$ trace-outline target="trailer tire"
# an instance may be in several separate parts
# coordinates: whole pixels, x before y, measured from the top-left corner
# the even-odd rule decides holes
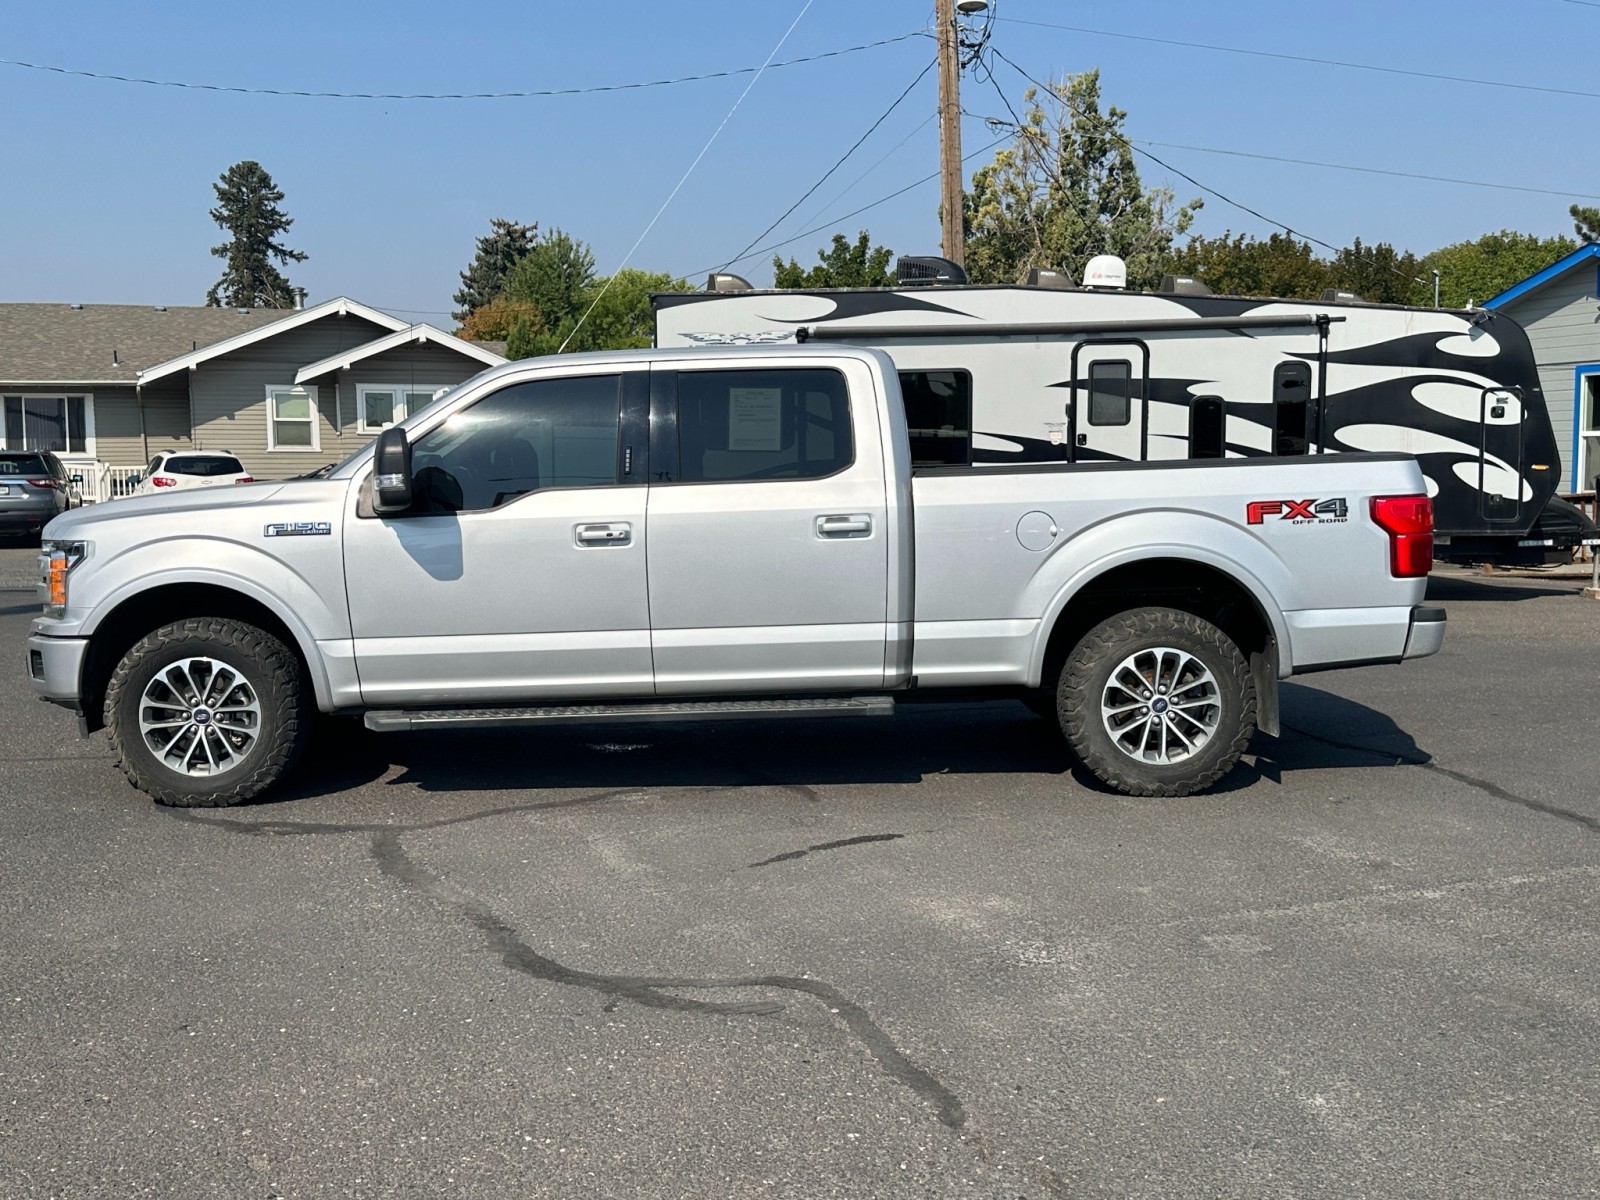
[[[134,786],[164,805],[183,807],[223,807],[252,799],[276,783],[301,754],[311,723],[312,708],[302,666],[295,654],[275,637],[254,626],[231,619],[201,617],[174,622],[150,632],[129,650],[112,674],[106,694],[109,734],[119,767]]]
[[[1255,719],[1256,700],[1249,665],[1233,641],[1214,625],[1190,613],[1168,608],[1142,608],[1117,614],[1091,629],[1069,653],[1057,688],[1057,712],[1064,735],[1081,762],[1107,786],[1128,796],[1183,797],[1212,785],[1234,767],[1249,741]]]

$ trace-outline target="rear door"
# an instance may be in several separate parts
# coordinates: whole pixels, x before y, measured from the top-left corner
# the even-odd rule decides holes
[[[1522,398],[1515,389],[1487,388],[1481,394],[1480,459],[1476,466],[1477,478],[1474,482],[1479,490],[1481,515],[1487,524],[1514,525],[1520,522],[1524,497],[1523,430],[1525,414]]]
[[[882,687],[885,676],[888,561],[885,472],[873,375],[860,360],[821,360],[807,356],[791,366],[764,361],[760,369],[669,370],[658,367],[653,375],[647,561],[656,692],[663,695],[749,691],[807,691]]]
[[[1072,408],[1071,423],[1074,460],[1079,461],[1143,461],[1147,456],[1148,406],[1146,389],[1149,367],[1149,350],[1143,342],[1136,340],[1082,342],[1074,348],[1072,359]]]

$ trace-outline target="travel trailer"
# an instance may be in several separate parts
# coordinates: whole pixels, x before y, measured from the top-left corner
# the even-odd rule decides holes
[[[736,276],[714,275],[706,292],[655,295],[657,346],[834,342],[884,349],[899,372],[917,465],[996,467],[1017,463],[1080,463],[1317,455],[1349,451],[1397,451],[1417,456],[1434,503],[1439,558],[1465,562],[1534,563],[1567,560],[1574,546],[1600,536],[1578,508],[1557,498],[1561,463],[1528,339],[1516,323],[1494,312],[1423,309],[1365,303],[1351,293],[1327,293],[1317,302],[1215,296],[1196,280],[1169,276],[1158,293],[1128,291],[1120,259],[1093,259],[1080,288],[1053,272],[1035,272],[1030,286],[969,286],[957,266],[940,259],[901,259],[897,289],[754,290]]]

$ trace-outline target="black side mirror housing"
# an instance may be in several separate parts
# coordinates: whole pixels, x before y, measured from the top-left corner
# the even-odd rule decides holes
[[[411,449],[405,430],[398,426],[390,426],[382,431],[378,437],[374,459],[373,510],[380,515],[391,515],[409,510],[413,500],[412,460]]]

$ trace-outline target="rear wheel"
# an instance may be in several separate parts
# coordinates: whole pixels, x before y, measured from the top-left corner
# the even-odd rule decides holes
[[[1192,614],[1167,608],[1146,608],[1117,614],[1090,630],[1070,653],[1058,685],[1057,710],[1065,737],[1082,762],[1104,783],[1125,795],[1182,797],[1210,786],[1233,768],[1247,745],[1255,719],[1255,693],[1248,665],[1238,648],[1218,627]]]
[[[154,630],[128,651],[109,681],[106,700],[111,740],[121,768],[134,785],[164,804],[186,807],[225,806],[253,798],[275,783],[300,755],[310,723],[309,697],[299,660],[280,640],[253,626],[222,618],[191,618]]]

